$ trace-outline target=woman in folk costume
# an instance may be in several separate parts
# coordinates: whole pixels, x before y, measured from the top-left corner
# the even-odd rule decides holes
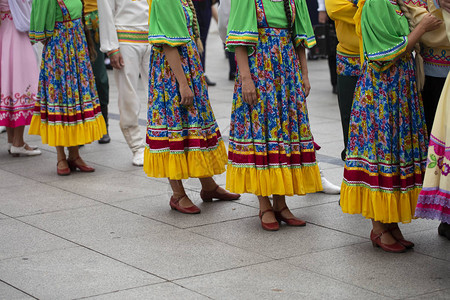
[[[214,198],[222,200],[237,200],[241,195],[228,192],[216,184],[211,176],[223,173],[227,162],[226,149],[210,105],[206,82],[200,59],[201,46],[195,9],[191,0],[149,0],[150,9],[149,32],[149,42],[153,44],[150,63],[147,143],[144,159],[144,171],[151,177],[168,177],[173,193],[170,203],[171,208],[180,212],[190,214],[200,213],[200,209],[190,200],[186,194],[181,180],[192,177],[199,178],[202,185],[201,198],[205,201],[210,201]]]
[[[31,9],[31,4],[29,0],[0,0],[0,58],[1,62],[0,69],[0,126],[6,126],[8,138],[8,151],[14,156],[24,155],[31,156],[41,154],[41,151],[34,146],[29,146],[24,142],[23,135],[25,126],[30,124],[36,99],[39,72],[35,55],[28,34]]]
[[[99,139],[106,133],[106,126],[102,116],[89,57],[89,53],[82,21],[83,3],[79,0],[40,0],[33,1],[30,30],[30,38],[35,42],[42,41],[44,45],[37,100],[29,132],[31,134],[40,135],[43,143],[57,147],[57,175],[69,175],[71,171],[78,169],[83,172],[93,172],[94,168],[87,165],[79,156],[78,146],[86,144]],[[68,147],[68,159],[64,151],[64,147]]]
[[[438,229],[439,234],[446,237],[450,240],[450,137],[450,72],[447,77],[439,102],[436,112],[430,138],[428,153],[428,162],[422,191],[420,193],[416,210],[416,217],[440,220],[441,223]],[[439,15],[445,22],[445,30],[436,32],[435,39],[439,40],[442,34],[446,34],[449,42],[450,40],[450,12],[439,10]],[[429,2],[429,6],[433,6],[433,4]]]
[[[350,122],[350,129],[343,183],[341,191],[341,206],[344,213],[361,214],[372,221],[373,228],[370,235],[373,244],[389,252],[403,252],[414,246],[412,242],[405,240],[398,226],[398,222],[409,223],[413,217],[418,196],[421,189],[426,163],[427,138],[422,101],[418,92],[415,73],[415,66],[411,52],[421,36],[426,32],[436,29],[441,22],[429,14],[411,31],[405,14],[407,10],[402,0],[359,0],[358,11],[355,16],[357,32],[361,38],[364,64],[362,74],[357,84]]]
[[[305,47],[313,47],[315,40],[305,1],[301,0],[232,0],[230,19],[228,26],[227,48],[231,51],[235,51],[239,70],[236,82],[232,109],[229,152],[229,161],[227,169],[227,187],[230,191],[240,193],[251,193],[257,195],[260,203],[260,218],[263,229],[273,231],[278,230],[281,221],[293,226],[305,226],[305,222],[293,216],[286,204],[285,196],[300,195],[322,191],[320,172],[316,162],[313,139],[310,130],[306,102],[310,89],[305,52]],[[269,199],[273,194],[273,208]]]

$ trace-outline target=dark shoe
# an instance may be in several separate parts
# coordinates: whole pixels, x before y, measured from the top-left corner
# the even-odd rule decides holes
[[[442,222],[441,223],[438,228],[438,234],[441,236],[445,237],[450,240],[450,224]]]
[[[200,195],[201,199],[205,202],[210,202],[214,199],[223,200],[225,201],[236,200],[240,198],[240,194],[232,193],[231,193],[227,191],[224,195],[216,191],[219,187],[219,185],[217,185],[215,189],[212,191],[206,191],[202,189],[200,193]]]
[[[403,238],[396,238],[393,233],[393,232],[397,230],[401,231],[400,230],[397,226],[396,228],[392,228],[388,230],[395,239],[402,245],[407,249],[411,249],[416,245],[413,242],[406,240]]]
[[[278,222],[266,223],[262,221],[262,219],[265,213],[269,212],[273,212],[273,209],[271,208],[268,209],[262,212],[260,210],[259,215],[259,217],[261,221],[262,228],[265,230],[270,231],[275,231],[279,230],[279,224]]]
[[[383,250],[387,252],[397,253],[401,253],[406,252],[407,248],[402,245],[398,242],[395,243],[390,245],[382,243],[381,240],[381,236],[386,233],[388,233],[388,231],[387,230],[379,234],[375,234],[372,229],[370,234],[370,238],[374,247],[379,247]]]
[[[78,169],[82,172],[94,172],[95,170],[95,168],[91,167],[86,165],[86,166],[81,165],[76,161],[81,158],[79,157],[76,158],[72,160],[69,160],[67,161],[70,169],[72,171],[76,171],[76,169]]]
[[[206,82],[208,86],[216,86],[216,83],[209,80],[210,79],[206,76],[205,75]]]
[[[338,93],[338,89],[336,85],[333,85],[332,89],[332,93],[337,95]]]
[[[71,174],[71,169],[69,167],[62,169],[58,168],[59,163],[63,161],[65,161],[65,159],[63,159],[57,162],[57,175],[62,176],[66,176]]]
[[[101,144],[105,144],[110,143],[111,140],[109,135],[107,132],[106,134],[102,136],[102,138],[98,140],[98,143]]]
[[[288,208],[286,205],[284,208],[279,211],[275,211],[275,216],[279,223],[284,222],[289,226],[305,226],[306,224],[306,222],[300,219],[294,217],[289,219],[282,216],[282,213],[283,211],[288,209]]]
[[[201,210],[195,205],[194,205],[190,207],[181,207],[179,204],[180,200],[185,197],[187,196],[185,195],[182,196],[178,198],[178,199],[173,196],[171,198],[169,203],[172,210],[175,210],[185,214],[197,214],[201,212]]]

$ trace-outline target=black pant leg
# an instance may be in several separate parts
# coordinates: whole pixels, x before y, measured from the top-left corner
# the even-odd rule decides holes
[[[204,0],[206,1],[198,2],[194,2],[194,5],[196,10],[200,32],[200,38],[203,44],[205,51],[200,55],[201,57],[202,64],[205,71],[206,45],[207,38],[209,31],[212,15],[211,4],[211,0]]]
[[[446,78],[434,77],[430,76],[426,76],[425,81],[424,88],[422,94],[423,103],[425,115],[425,119],[427,127],[428,136],[430,136],[433,124],[438,103],[445,83]]]

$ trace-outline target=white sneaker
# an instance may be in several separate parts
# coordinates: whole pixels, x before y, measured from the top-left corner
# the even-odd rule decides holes
[[[144,162],[144,149],[138,149],[133,155],[132,164],[135,166],[143,166]]]
[[[320,170],[321,180],[323,188],[323,193],[328,194],[335,195],[340,194],[341,189],[340,187],[333,184],[326,179],[324,175],[322,170]]]
[[[35,149],[29,150],[25,148],[26,146],[26,144],[23,145],[25,146],[19,147],[11,146],[10,151],[13,156],[17,157],[21,155],[29,156],[33,156],[40,155],[41,153],[41,151],[39,149]]]
[[[4,126],[0,126],[0,133],[6,132],[6,127]]]

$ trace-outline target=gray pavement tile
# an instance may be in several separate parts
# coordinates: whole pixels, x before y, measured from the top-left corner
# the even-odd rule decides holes
[[[6,170],[8,170],[7,165],[16,164],[22,165],[25,164],[29,167],[31,163],[32,164],[42,161],[45,158],[50,159],[53,155],[53,154],[47,151],[42,151],[42,154],[38,156],[26,156],[14,157],[7,152],[7,148],[5,144],[5,146],[0,148],[0,163],[1,169]],[[55,166],[56,164],[56,160],[54,164]]]
[[[0,220],[0,239],[1,243],[0,252],[0,261],[9,258],[20,257],[25,255],[43,252],[58,249],[63,249],[76,247],[76,245],[67,241],[45,232],[36,228],[13,219]]]
[[[0,179],[1,177],[0,184],[0,188],[8,188],[13,189],[11,188],[17,187],[16,188],[24,185],[28,185],[30,184],[37,183],[37,181],[23,177],[24,176],[17,175],[10,172],[4,171],[0,169]]]
[[[154,299],[155,300],[165,299],[178,300],[182,300],[211,299],[195,292],[172,283],[167,282],[163,283],[121,291],[109,294],[101,295],[87,298],[87,299],[100,300],[121,300],[125,299],[130,300],[139,300],[143,299],[150,300]]]
[[[175,281],[177,283],[215,299],[375,299],[388,299],[380,295],[358,287],[325,277],[280,261],[265,263],[232,270],[214,273]]]
[[[14,288],[0,281],[0,299],[11,300],[24,300],[33,299],[35,298],[31,297],[17,289]]]
[[[83,153],[83,158],[89,161],[94,162],[99,165],[117,170],[124,171],[133,171],[137,169],[142,169],[142,167],[134,166],[132,162],[133,155],[127,144],[122,144],[116,143],[116,146],[112,148],[107,147],[107,145],[98,145],[101,146],[105,146],[102,151],[89,152]]]
[[[375,249],[369,241],[363,244],[334,249],[300,256],[284,260],[287,262],[335,279],[342,281],[391,297],[399,299],[432,292],[450,287],[450,265],[442,260],[433,258],[411,251],[401,254],[387,253],[380,249]]]
[[[283,224],[278,232],[267,232],[262,229],[259,218],[248,218],[239,220],[210,225],[188,229],[191,231],[220,241],[238,247],[277,259],[295,256],[302,254],[325,250],[364,242],[366,240],[343,233],[309,224],[305,227],[290,227]],[[295,210],[294,213],[301,217]]]
[[[214,201],[211,203],[203,203],[197,192],[186,191],[189,197],[202,211],[200,215],[194,215],[182,214],[176,211],[170,209],[169,203],[170,195],[165,195],[149,197],[114,203],[114,205],[147,217],[181,228],[185,228],[217,223],[225,221],[244,218],[257,215],[259,211],[254,208],[239,204],[232,201]]]
[[[29,255],[25,259],[21,258],[0,261],[0,273],[3,280],[16,287],[40,299],[70,299],[111,292],[119,290],[161,282],[162,280],[145,272],[136,269],[114,260],[80,247],[37,254]]]
[[[25,222],[67,239],[86,246],[97,245],[98,241],[111,240],[118,240],[146,235],[152,232],[166,232],[169,234],[174,227],[157,222],[133,213],[128,212],[121,209],[105,205],[90,207],[50,213],[37,215],[26,217],[19,219]]]
[[[244,250],[183,230],[177,230],[168,231],[153,231],[144,236],[132,238],[93,242],[90,248],[100,251],[104,254],[161,277],[170,280],[199,275],[253,264],[268,261],[269,259],[253,252]]]
[[[117,172],[117,171],[102,176],[98,175],[94,179],[89,177],[80,177],[76,180],[66,181],[60,181],[49,183],[53,186],[97,200],[104,202],[111,203],[124,200],[133,199],[146,196],[147,197],[152,197],[157,195],[166,194],[167,185],[141,176],[135,176],[128,174],[125,172]]]
[[[372,226],[370,221],[366,219],[361,215],[357,214],[353,215],[343,213],[337,201],[331,203],[310,207],[306,207],[301,210],[304,215],[307,216],[308,220],[315,224],[349,233],[350,234],[357,235],[368,239],[369,237]],[[410,233],[436,228],[437,228],[438,222],[428,220],[418,219],[413,221],[409,224],[399,224],[402,231],[408,239]]]
[[[11,217],[16,217],[55,211],[98,205],[98,202],[94,201],[73,193],[69,192],[41,183],[20,186],[20,189],[0,188],[0,193],[3,197],[0,197],[0,212]]]
[[[421,300],[425,299],[440,300],[449,300],[450,298],[450,289],[445,289],[447,290],[444,290],[436,292],[418,296],[405,299],[406,300]]]
[[[446,260],[450,263],[450,241],[447,239],[438,235],[437,228],[437,223],[435,228],[429,230],[417,232],[408,235],[408,238],[415,242],[415,252],[423,254],[429,256],[441,259]]]
[[[33,157],[22,157],[16,158],[10,163],[1,165],[1,169],[21,176],[45,183],[56,181],[71,181],[75,178],[82,177],[93,178],[99,175],[112,173],[114,170],[110,168],[106,168],[96,164],[86,159],[86,163],[96,168],[96,171],[92,173],[73,172],[70,176],[58,176],[56,170],[56,164],[57,162],[56,153],[51,153],[43,150],[42,155]]]

